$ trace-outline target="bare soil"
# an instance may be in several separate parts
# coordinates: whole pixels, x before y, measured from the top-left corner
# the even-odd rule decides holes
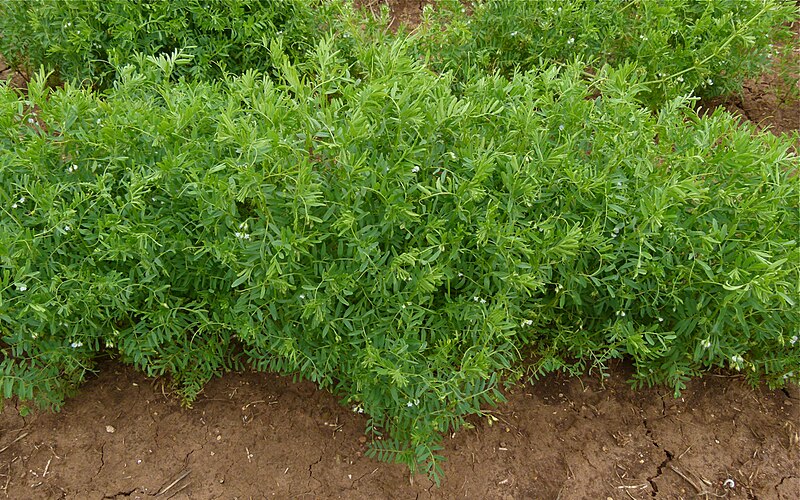
[[[438,489],[424,476],[410,477],[407,468],[366,458],[365,417],[340,404],[336,397],[309,384],[270,374],[229,374],[210,383],[191,409],[183,409],[162,380],[150,380],[128,367],[108,361],[59,414],[41,413],[23,418],[9,401],[0,417],[0,483],[7,498],[77,498],[81,499],[174,497],[179,498],[527,498],[693,498],[704,495],[731,498],[797,498],[800,493],[800,389],[776,390],[749,387],[737,376],[713,374],[692,382],[679,399],[661,388],[632,391],[625,382],[632,372],[628,366],[616,365],[604,381],[595,375],[575,379],[557,375],[507,391],[508,402],[487,411],[487,417],[471,419],[471,426],[445,438],[445,479]]]
[[[407,468],[366,458],[365,418],[340,403],[334,395],[317,389],[313,384],[271,374],[230,374],[210,382],[191,409],[182,408],[164,380],[150,380],[128,367],[107,360],[59,414],[36,413],[23,417],[16,401],[6,401],[0,414],[0,497],[16,499],[209,498],[559,498],[563,499],[726,498],[800,499],[800,387],[777,390],[750,387],[737,374],[712,373],[690,383],[679,399],[663,387],[633,391],[626,382],[632,371],[626,364],[614,365],[605,381],[592,374],[577,379],[556,375],[506,391],[508,402],[471,419],[469,427],[445,438],[445,478],[438,488],[425,476],[410,476]],[[723,106],[776,133],[800,130],[800,105],[776,75],[766,75],[747,84],[742,95],[707,105]],[[393,9],[393,24],[418,22],[424,2],[417,0],[387,0]],[[6,69],[0,60],[0,75],[23,87],[25,78]],[[361,5],[376,8],[380,0],[363,0]]]

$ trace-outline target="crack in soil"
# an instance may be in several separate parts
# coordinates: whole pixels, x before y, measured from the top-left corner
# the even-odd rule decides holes
[[[100,455],[101,464],[97,471],[96,470],[95,476],[99,475],[105,465],[104,454],[104,450],[106,443],[101,444],[101,457]]]
[[[664,468],[672,461],[674,454],[668,450],[662,448],[654,438],[652,434],[652,429],[650,429],[647,418],[643,418],[642,420],[646,433],[645,431],[646,436],[650,439],[653,446],[664,452],[666,458],[656,467],[656,474],[647,478],[647,480],[652,489],[651,497],[656,497],[658,492],[658,488],[655,482],[663,473]],[[663,397],[662,402],[663,404]]]
[[[773,487],[773,488],[777,493],[779,487],[782,486],[783,482],[787,479],[793,479],[798,477],[799,476],[790,475],[789,476],[785,476],[781,478],[780,482]]]
[[[103,500],[107,499],[111,499],[111,500],[115,499],[119,497],[128,497],[132,495],[136,490],[136,488],[135,488],[128,491],[121,491],[110,495],[106,495],[102,496]]]

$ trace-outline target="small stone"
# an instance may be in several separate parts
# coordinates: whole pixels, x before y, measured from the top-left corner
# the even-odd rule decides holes
[[[216,438],[217,441],[220,441],[222,439],[221,435],[218,435]]]
[[[363,444],[366,443],[367,439],[366,436],[360,436],[358,439],[359,443]]]
[[[116,430],[114,426],[108,425],[105,428],[106,432],[109,433],[114,433]]]

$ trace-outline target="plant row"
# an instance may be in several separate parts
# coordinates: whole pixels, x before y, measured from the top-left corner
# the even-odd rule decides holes
[[[412,42],[355,43],[345,58],[332,38],[324,36],[300,64],[280,55],[271,74],[253,71],[220,80],[176,82],[172,76],[193,61],[178,54],[148,58],[118,69],[115,85],[103,94],[70,84],[48,90],[44,73],[33,79],[25,96],[0,86],[0,346],[3,395],[58,407],[102,353],[112,353],[151,375],[171,375],[190,402],[209,378],[226,370],[246,367],[300,375],[334,391],[369,418],[373,454],[439,475],[441,433],[460,427],[466,417],[501,399],[500,381],[558,369],[579,370],[624,357],[634,361],[636,384],[665,383],[679,391],[687,379],[711,367],[728,367],[775,386],[800,380],[800,290],[798,165],[791,138],[760,134],[721,110],[699,118],[688,98],[671,98],[656,113],[641,107],[639,96],[652,90],[634,65],[602,66],[587,80],[582,62],[522,73],[476,77],[456,85],[453,75],[437,75],[418,59]]]
[[[424,18],[411,40],[412,51],[437,72],[453,71],[458,83],[496,72],[508,77],[518,72],[581,60],[591,73],[606,64],[636,63],[650,84],[639,100],[656,107],[676,96],[692,92],[707,98],[740,90],[743,78],[761,73],[777,52],[775,44],[791,39],[788,23],[798,20],[797,4],[792,0],[568,0],[483,0],[472,2],[442,0],[426,8]],[[386,16],[380,23],[343,0],[232,0],[151,2],[112,0],[101,2],[65,2],[58,0],[33,0],[0,5],[0,54],[15,67],[30,74],[43,67],[60,79],[86,83],[106,89],[116,77],[115,69],[137,57],[170,54],[177,49],[193,57],[193,63],[179,68],[174,77],[213,79],[228,73],[239,75],[251,69],[274,74],[276,67],[274,45],[296,63],[304,61],[308,52],[326,32],[344,34],[335,42],[342,55],[350,52],[352,27],[367,28],[367,44],[393,37],[385,31]]]

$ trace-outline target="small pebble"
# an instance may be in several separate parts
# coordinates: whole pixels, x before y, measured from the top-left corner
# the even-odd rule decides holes
[[[113,433],[116,431],[115,427],[111,426],[112,425],[107,425],[105,428],[106,432],[109,433]]]

